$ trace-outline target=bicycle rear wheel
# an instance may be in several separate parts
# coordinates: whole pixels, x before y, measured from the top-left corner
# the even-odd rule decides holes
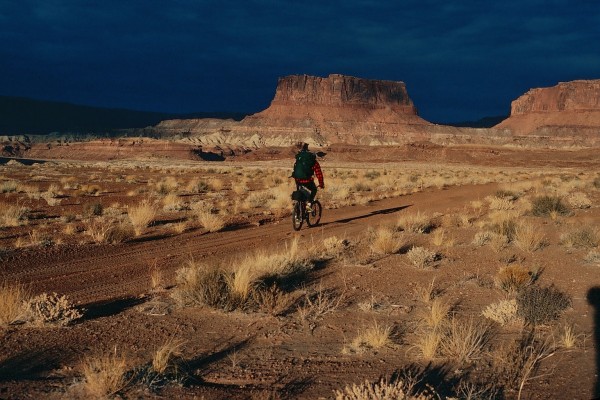
[[[293,201],[292,221],[294,230],[298,231],[299,230],[301,229],[303,222],[303,216],[302,203],[298,201]]]
[[[312,210],[309,212],[307,212],[307,222],[308,226],[312,227],[317,225],[320,221],[322,212],[322,208],[320,202],[315,200],[312,204]]]

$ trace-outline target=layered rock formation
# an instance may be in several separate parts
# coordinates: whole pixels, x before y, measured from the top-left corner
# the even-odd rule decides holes
[[[589,141],[600,134],[600,84],[600,80],[580,80],[561,83],[553,87],[532,89],[511,103],[511,113],[510,117],[496,126],[496,128],[509,130],[515,135],[544,136],[551,136],[555,138],[568,137]]]
[[[246,117],[242,122],[211,120],[178,120],[164,121],[156,127],[159,131],[185,136],[187,140],[210,144],[238,144],[252,146],[281,146],[303,141],[318,145],[338,142],[368,144],[394,144],[425,138],[423,128],[432,124],[417,116],[417,110],[409,96],[403,82],[371,80],[341,75],[331,75],[325,78],[303,75],[295,75],[279,79],[274,98],[270,106],[265,111]]]
[[[303,75],[295,75],[279,79],[274,98],[267,110],[247,117],[241,121],[209,119],[170,120],[162,122],[145,134],[180,140],[194,145],[259,147],[272,146],[288,146],[301,141],[321,146],[339,143],[369,145],[396,145],[424,141],[445,145],[466,144],[532,146],[536,147],[591,146],[600,145],[600,80],[562,83],[552,88],[533,89],[513,102],[510,117],[493,128],[459,128],[432,124],[420,118],[403,82],[371,80],[341,75],[331,75],[325,78]]]

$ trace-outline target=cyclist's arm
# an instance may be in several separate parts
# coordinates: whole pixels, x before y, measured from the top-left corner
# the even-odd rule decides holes
[[[322,171],[318,162],[319,161],[315,161],[315,162],[312,169],[319,183],[319,186],[323,188],[324,186],[324,179]]]

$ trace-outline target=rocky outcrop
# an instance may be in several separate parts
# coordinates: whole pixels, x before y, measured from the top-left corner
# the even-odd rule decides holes
[[[511,117],[492,128],[461,128],[432,124],[420,118],[403,82],[371,80],[341,75],[331,75],[325,78],[303,75],[295,75],[279,79],[274,98],[268,108],[241,121],[211,119],[167,120],[145,133],[155,137],[174,139],[196,146],[240,146],[246,148],[277,146],[288,146],[301,141],[320,146],[342,143],[361,145],[401,145],[412,142],[425,141],[443,145],[463,144],[506,145],[531,147],[600,146],[600,81],[578,81],[563,83],[551,88],[533,89],[512,103]]]
[[[336,74],[333,74],[326,78],[304,75],[296,75],[280,78],[277,87],[274,98],[268,111],[279,106],[341,107],[346,108],[393,109],[398,112],[410,115],[416,115],[417,111],[408,95],[405,84],[401,82],[391,81],[371,80]]]
[[[509,130],[516,135],[526,135],[571,138],[588,142],[597,142],[600,128],[600,80],[578,80],[569,82],[560,83],[553,87],[532,89],[511,103],[511,113],[510,117],[496,126],[496,128]]]
[[[395,144],[424,139],[423,135],[427,135],[423,128],[432,124],[420,118],[403,82],[371,80],[335,74],[326,78],[303,75],[297,75],[280,78],[275,93],[274,99],[266,110],[247,117],[242,122],[217,120],[179,120],[163,121],[157,126],[157,130],[172,136],[176,135],[189,142],[214,145],[227,144],[258,147],[271,146],[286,146],[303,140],[316,146],[339,142],[358,144]]]

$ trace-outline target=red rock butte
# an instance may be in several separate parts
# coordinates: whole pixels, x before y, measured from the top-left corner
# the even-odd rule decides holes
[[[552,87],[532,89],[511,103],[511,116],[495,127],[509,129],[516,134],[528,135],[535,134],[559,134],[567,130],[585,135],[597,131],[600,126],[600,80],[579,80],[568,82],[564,82]]]
[[[404,82],[376,80],[333,74],[325,78],[305,75],[293,75],[279,79],[273,100],[268,108],[240,121],[212,119],[167,120],[150,129],[151,133],[200,145],[222,145],[255,147],[274,146],[287,146],[302,141],[321,146],[339,143],[370,145],[395,145],[421,141],[429,141],[439,145],[466,144],[534,146],[600,146],[600,79],[562,83],[550,88],[532,89],[512,103],[511,117],[493,128],[461,128],[432,124],[418,116],[417,109],[410,98]]]

